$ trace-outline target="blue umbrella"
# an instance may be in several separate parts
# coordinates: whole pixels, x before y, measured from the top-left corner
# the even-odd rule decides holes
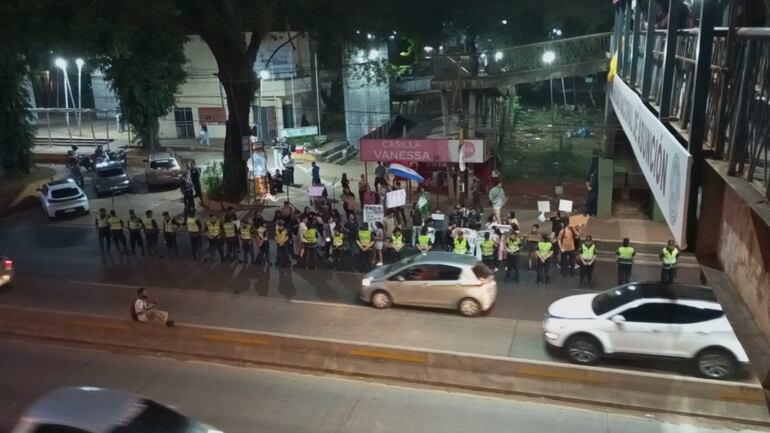
[[[395,163],[390,163],[389,166],[389,172],[395,176],[415,181],[419,183],[424,181],[425,179],[419,174],[416,171],[401,164]]]

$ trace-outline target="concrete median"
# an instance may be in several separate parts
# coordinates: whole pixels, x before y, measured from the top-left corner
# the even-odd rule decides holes
[[[182,324],[171,328],[150,324],[140,324],[119,318],[7,307],[0,307],[0,335],[50,340],[104,347],[116,347],[148,352],[159,352],[204,359],[243,362],[362,376],[486,391],[527,395],[609,406],[710,417],[770,425],[762,389],[759,385],[729,382],[721,382],[660,374],[629,371],[451,352],[429,351],[393,346],[381,346],[345,341]]]

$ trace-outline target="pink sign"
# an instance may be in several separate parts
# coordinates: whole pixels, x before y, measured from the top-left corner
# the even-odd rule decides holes
[[[360,139],[360,153],[362,161],[405,161],[428,162],[458,162],[460,146],[458,140],[452,139]],[[465,140],[463,147],[464,161],[470,163],[477,163],[484,162],[483,140]]]

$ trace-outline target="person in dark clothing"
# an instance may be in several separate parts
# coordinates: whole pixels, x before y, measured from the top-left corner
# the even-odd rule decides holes
[[[344,227],[344,237],[348,242],[348,251],[355,251],[355,247],[357,246],[358,236],[359,231],[360,227],[355,213],[348,214],[348,219]]]
[[[301,127],[305,127],[310,126],[310,123],[307,118],[305,114],[303,114],[301,118],[300,125]]]
[[[315,161],[314,160],[311,164],[312,167],[311,172],[311,178],[312,184],[317,186],[321,184],[320,171],[320,166],[319,168]]]
[[[194,197],[200,198],[202,197],[201,176],[201,172],[200,168],[196,164],[194,160],[190,164],[189,169],[190,177],[193,185],[194,193]]]

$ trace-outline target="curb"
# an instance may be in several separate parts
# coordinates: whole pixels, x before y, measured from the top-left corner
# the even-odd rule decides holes
[[[637,372],[502,357],[475,355],[444,351],[429,351],[395,346],[375,345],[338,340],[183,324],[170,328],[109,317],[7,307],[0,307],[0,334],[104,347],[125,348],[144,352],[173,354],[188,357],[231,362],[242,362],[326,372],[337,374],[372,377],[465,389],[534,396],[606,406],[707,417],[770,426],[764,394],[759,385],[681,377],[655,373]]]

